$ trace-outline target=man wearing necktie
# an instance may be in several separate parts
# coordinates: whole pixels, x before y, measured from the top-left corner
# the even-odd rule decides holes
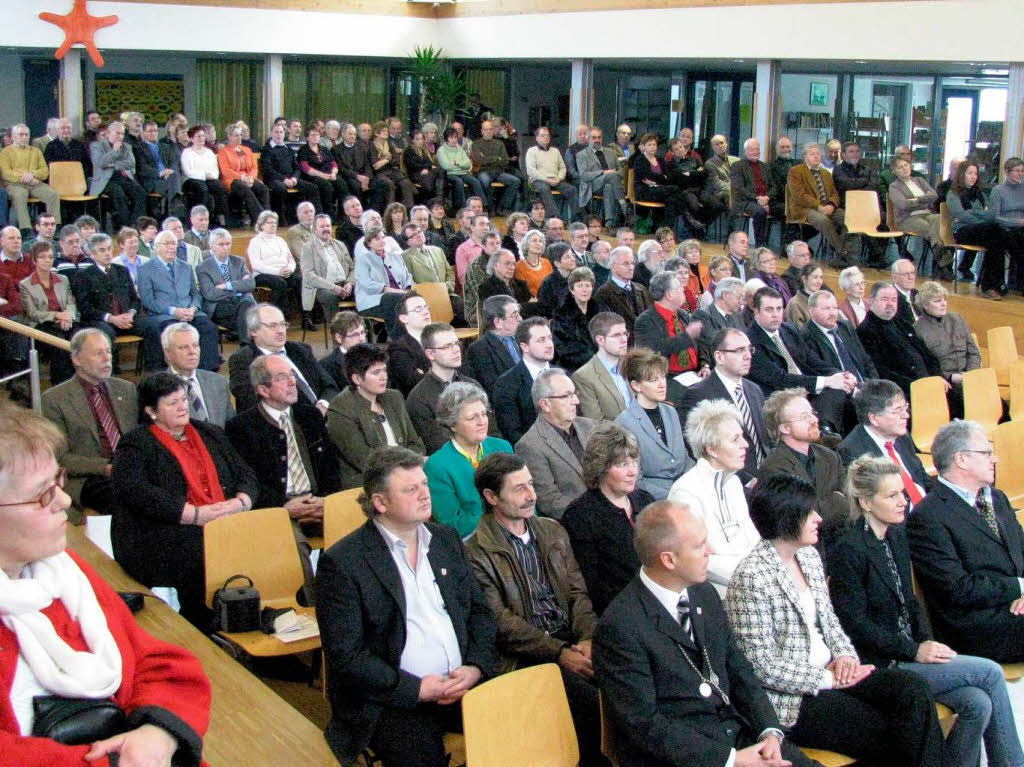
[[[227,419],[235,414],[226,379],[219,373],[198,368],[200,356],[199,334],[189,323],[174,323],[166,327],[161,335],[161,343],[168,371],[185,381],[191,419],[210,422],[223,427]]]
[[[246,337],[245,315],[256,303],[253,294],[256,286],[255,279],[241,257],[231,255],[230,251],[232,240],[230,233],[221,227],[209,232],[210,256],[195,268],[204,311],[216,322],[234,328],[240,343]]]
[[[803,146],[803,162],[792,167],[788,173],[786,192],[786,219],[793,221],[802,221],[819,232],[834,250],[835,255],[828,265],[840,268],[854,264],[852,254],[859,251],[859,242],[852,248],[850,240],[859,238],[855,235],[848,235],[845,226],[845,212],[841,205],[830,171],[821,164],[821,147],[814,142]]]

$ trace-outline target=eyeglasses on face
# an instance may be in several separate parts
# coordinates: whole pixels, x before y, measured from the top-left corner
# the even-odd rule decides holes
[[[66,469],[62,467],[59,470],[53,483],[46,488],[35,498],[12,503],[6,503],[0,504],[0,508],[5,508],[19,506],[33,505],[46,508],[55,500],[57,491],[64,488],[66,481]]]
[[[286,322],[272,322],[268,323],[264,322],[266,323],[261,323],[263,327],[273,330],[283,330],[287,331],[289,328],[289,324]]]

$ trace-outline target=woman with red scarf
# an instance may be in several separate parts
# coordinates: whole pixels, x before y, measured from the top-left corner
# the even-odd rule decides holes
[[[209,630],[210,613],[205,604],[203,525],[216,518],[253,509],[259,486],[254,472],[237,454],[222,429],[206,422],[189,420],[189,399],[184,380],[163,371],[146,378],[137,386],[140,425],[120,440],[113,462],[114,507],[111,534],[116,559],[128,573],[148,586],[171,586],[177,590],[183,616],[203,631]]]

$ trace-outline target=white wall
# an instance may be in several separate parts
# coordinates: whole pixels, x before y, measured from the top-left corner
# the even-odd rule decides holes
[[[0,59],[0,83],[3,83],[3,97],[0,101],[0,127],[8,127],[25,119],[24,84],[24,75],[21,56],[14,54],[1,54]]]
[[[783,113],[790,112],[816,112],[833,114],[838,80],[837,76],[815,75],[783,74],[781,78],[782,104]],[[824,106],[809,104],[811,82],[816,83],[827,83],[829,90],[829,102]]]

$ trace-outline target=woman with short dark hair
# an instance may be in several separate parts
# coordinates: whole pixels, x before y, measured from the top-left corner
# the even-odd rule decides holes
[[[331,153],[320,145],[321,132],[314,123],[306,129],[306,143],[299,147],[296,158],[301,171],[301,178],[313,184],[318,189],[323,211],[333,216],[341,214],[340,210],[336,210],[335,202],[339,203],[348,194],[348,187],[344,179],[339,177],[338,165]]]
[[[567,278],[569,293],[555,311],[551,324],[559,365],[571,374],[588,361],[597,351],[597,346],[590,333],[589,326],[590,322],[601,310],[600,304],[593,298],[595,287],[595,278],[593,273],[588,267],[576,267]]]
[[[876,764],[930,767],[946,764],[934,700],[927,683],[913,672],[862,664],[831,606],[821,559],[815,549],[821,517],[817,514],[815,487],[801,478],[778,474],[758,481],[750,497],[750,516],[762,539],[735,570],[725,598],[725,607],[737,646],[745,654],[794,744],[827,749]]]

